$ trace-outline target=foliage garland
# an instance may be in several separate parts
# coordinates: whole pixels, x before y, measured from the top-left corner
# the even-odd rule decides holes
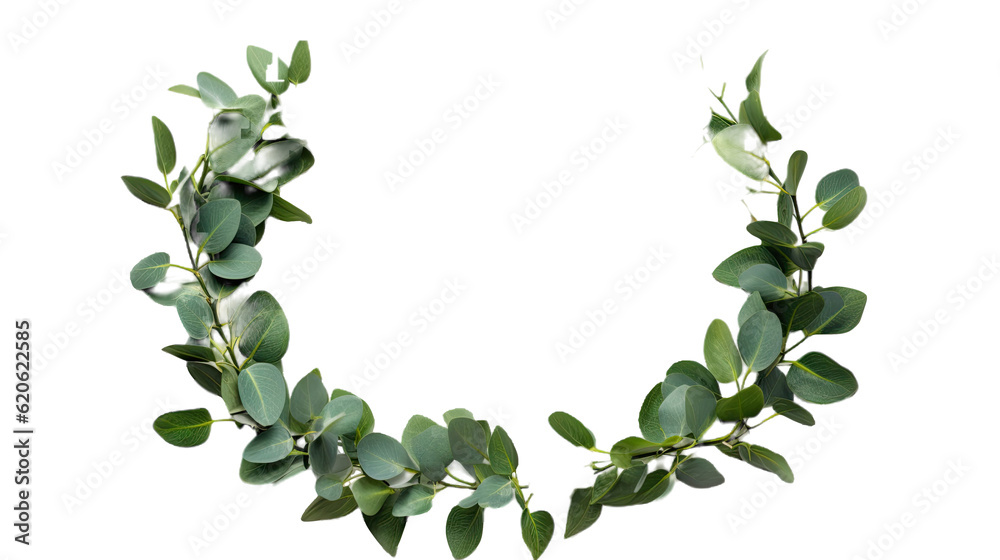
[[[232,422],[254,434],[245,447],[238,474],[248,484],[276,484],[308,469],[314,473],[316,496],[301,515],[304,522],[340,518],[359,509],[369,530],[385,551],[394,556],[409,517],[429,512],[439,492],[452,488],[470,491],[447,515],[445,536],[455,559],[470,556],[481,542],[485,510],[518,502],[522,537],[534,559],[540,556],[554,536],[555,524],[549,512],[529,509],[531,497],[517,477],[518,453],[507,431],[460,408],[443,413],[443,424],[422,415],[412,416],[399,439],[374,431],[374,417],[369,404],[344,389],[327,390],[319,370],[310,371],[289,390],[281,364],[289,343],[289,324],[277,300],[264,290],[243,298],[233,294],[259,271],[262,261],[258,248],[268,220],[312,222],[309,215],[284,198],[281,188],[310,169],[315,161],[304,140],[275,132],[283,127],[280,95],[309,79],[311,64],[308,43],[299,41],[288,64],[260,47],[247,47],[247,66],[266,95],[239,96],[223,80],[202,71],[195,86],[177,85],[170,90],[197,98],[213,111],[204,148],[191,171],[183,167],[171,181],[177,154],[170,129],[156,117],[152,118],[156,163],[164,184],[134,175],[121,177],[128,190],[143,202],[169,211],[182,231],[190,266],[174,264],[164,251],[147,256],[131,270],[131,283],[158,303],[174,308],[189,340],[162,349],[183,361],[195,383],[221,399],[230,417],[215,420],[205,408],[164,413],[154,422],[154,429],[167,443],[187,448],[205,443],[215,422]],[[775,189],[753,191],[777,196],[777,221],[752,220],[746,230],[761,242],[735,253],[716,268],[714,278],[749,294],[739,313],[736,341],[722,319],[711,322],[704,343],[705,365],[692,361],[676,362],[643,400],[639,416],[641,436],[624,438],[606,451],[597,450],[594,434],[572,415],[556,411],[548,420],[554,430],[571,443],[609,457],[593,462],[594,485],[573,491],[564,536],[568,538],[593,525],[604,506],[641,505],[667,495],[675,478],[696,489],[716,486],[725,480],[709,461],[691,452],[707,446],[792,482],[788,463],[775,452],[742,440],[753,429],[779,415],[808,426],[815,420],[795,399],[822,405],[853,396],[858,384],[850,371],[817,351],[790,360],[787,355],[814,335],[844,333],[856,327],[867,301],[863,293],[849,288],[813,287],[813,269],[825,246],[807,238],[820,231],[842,229],[859,215],[867,197],[854,172],[845,169],[828,174],[816,186],[816,204],[801,215],[797,193],[808,157],[801,150],[792,154],[783,183],[764,156],[767,143],[782,138],[763,115],[759,96],[762,55],[746,80],[748,95],[735,116],[724,102],[725,84],[716,98],[728,115],[712,112],[706,134],[721,157],[740,172]],[[816,209],[824,211],[821,228],[806,234],[803,220]],[[192,281],[171,285],[165,282],[170,267],[191,273]],[[716,421],[733,427],[721,437],[704,435]],[[753,426],[748,422],[768,407],[774,413]],[[736,383],[735,393],[724,397],[719,383]],[[801,339],[789,346],[792,333],[801,333]]]

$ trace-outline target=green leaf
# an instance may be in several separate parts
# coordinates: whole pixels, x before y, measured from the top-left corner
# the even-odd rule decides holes
[[[647,394],[640,408],[638,420],[641,432],[645,440],[661,442],[667,439],[667,435],[660,426],[659,419],[659,408],[664,398],[661,388],[663,383],[657,383]]]
[[[443,480],[446,475],[446,469],[453,461],[448,432],[447,428],[435,425],[428,428],[413,438],[412,444],[413,450],[412,456],[416,461],[423,476],[430,480],[435,482]]]
[[[287,475],[293,469],[293,465],[303,463],[299,457],[290,456],[277,462],[266,464],[252,463],[245,460],[241,462],[240,471],[240,477],[242,481],[248,484],[259,485],[275,483]]]
[[[860,186],[859,178],[855,172],[849,169],[842,169],[825,175],[818,183],[815,194],[816,201],[821,210],[828,210],[839,200],[854,189]]]
[[[256,361],[272,363],[279,361],[284,355],[288,347],[290,334],[287,320],[278,302],[266,291],[258,291],[249,297],[238,309],[231,322],[231,334],[243,355]]]
[[[827,404],[841,401],[855,394],[858,388],[857,380],[851,372],[825,355],[817,352],[810,352],[793,362],[787,377],[788,386],[795,395],[805,401],[820,404]]]
[[[778,223],[786,227],[790,228],[793,220],[793,208],[794,204],[791,196],[785,193],[779,193],[777,200],[777,207]]]
[[[786,192],[793,196],[797,194],[797,190],[805,170],[808,159],[807,153],[798,149],[790,156],[788,164],[788,169],[785,181],[783,187]]]
[[[496,473],[502,475],[511,475],[517,470],[518,464],[518,457],[516,449],[510,437],[502,427],[497,426],[494,430],[488,444],[488,453],[490,464]]]
[[[413,438],[429,428],[437,425],[433,420],[425,416],[419,415],[413,415],[410,419],[404,429],[400,440],[403,446],[411,456],[414,454],[412,443]]]
[[[401,474],[407,469],[417,470],[402,444],[390,436],[379,433],[371,433],[362,438],[357,444],[358,459],[364,472],[370,477],[377,480],[387,480]]]
[[[713,466],[711,462],[705,459],[697,457],[692,457],[686,459],[678,465],[676,472],[677,479],[681,482],[691,487],[700,489],[709,488],[723,484],[725,480],[722,474]]]
[[[446,525],[446,536],[449,548],[454,558],[463,559],[471,555],[476,549],[481,541],[483,531],[485,510],[477,505],[467,508],[457,506],[453,507],[447,518]]]
[[[242,213],[251,219],[255,226],[262,225],[271,212],[273,204],[273,195],[256,188],[246,188],[234,182],[216,180],[209,197],[213,200],[224,199],[234,199],[240,202]]]
[[[797,241],[797,236],[788,227],[777,222],[765,221],[755,221],[748,224],[746,228],[749,233],[767,244],[783,247],[793,247]]]
[[[197,75],[197,81],[200,97],[205,105],[214,109],[219,109],[229,107],[238,97],[231,87],[221,80],[213,75],[206,72],[202,72]]]
[[[294,442],[287,429],[281,426],[274,426],[258,434],[248,443],[243,452],[243,459],[250,462],[259,463],[272,463],[287,457],[294,447]]]
[[[130,273],[130,280],[133,287],[138,290],[144,290],[154,287],[165,279],[169,265],[170,258],[168,254],[163,252],[159,252],[148,256],[139,261],[133,268]]]
[[[746,99],[741,106],[745,111],[749,123],[758,134],[761,140],[766,143],[781,140],[782,136],[770,123],[765,116],[763,111],[759,94],[757,91],[751,91]]]
[[[521,522],[522,537],[534,560],[538,560],[549,544],[554,534],[555,526],[552,515],[545,511],[541,511],[531,512],[527,509],[522,509]]]
[[[407,517],[420,515],[429,511],[432,507],[432,501],[435,495],[434,489],[421,485],[415,485],[406,488],[401,492],[396,500],[391,514],[396,517]]]
[[[865,188],[859,186],[840,198],[827,212],[823,217],[822,223],[825,228],[832,230],[838,230],[847,226],[851,223],[860,215],[864,208],[867,201],[867,194]]]
[[[781,253],[782,257],[803,270],[813,270],[819,257],[823,254],[825,248],[824,244],[817,242],[807,242],[795,247],[769,247],[769,249]]]
[[[190,96],[197,98],[201,98],[201,95],[198,89],[191,86],[183,85],[184,84],[179,84],[168,88],[168,91],[174,92]]]
[[[603,507],[600,503],[595,504],[591,504],[592,488],[586,488],[582,489],[575,489],[572,494],[565,529],[564,538],[568,538],[580,533],[592,526],[600,516]]]
[[[761,75],[762,65],[767,52],[766,50],[757,60],[755,64],[745,81],[748,92],[752,92],[756,91],[759,92],[761,81]]]
[[[786,460],[780,455],[763,447],[744,443],[740,443],[738,446],[739,457],[745,462],[760,469],[776,474],[783,482],[790,483],[794,481],[794,476]]]
[[[211,169],[217,173],[223,173],[236,165],[253,147],[259,138],[259,130],[249,118],[241,112],[230,112],[221,112],[214,117],[209,126],[208,136],[209,140],[208,144],[209,152],[208,161]]]
[[[246,54],[248,65],[255,79],[262,88],[273,95],[279,95],[283,93],[287,90],[289,85],[288,74],[288,66],[281,60],[273,56],[271,52],[261,48],[253,46],[248,46]],[[273,82],[267,81],[268,75],[268,67],[274,63],[278,64],[277,76],[278,80]],[[274,77],[273,69],[270,76]]]
[[[750,267],[741,274],[739,278],[740,287],[748,293],[759,292],[763,301],[767,303],[783,299],[791,294],[787,287],[788,283],[787,278],[781,270],[769,264],[759,264]]]
[[[203,362],[214,362],[216,358],[212,349],[207,347],[189,344],[183,345],[172,345],[162,348],[164,352],[186,361]]]
[[[755,265],[762,264],[768,264],[775,267],[780,266],[774,256],[765,248],[761,246],[753,246],[741,250],[733,254],[720,264],[713,272],[713,277],[718,281],[729,286],[739,288],[739,278],[746,270]]]
[[[725,322],[720,319],[715,319],[708,328],[704,342],[704,352],[707,368],[720,383],[726,383],[736,381],[742,373],[742,360],[738,349],[733,340],[731,332]]]
[[[373,515],[362,514],[364,521],[370,532],[383,549],[391,556],[395,556],[406,525],[406,518],[394,517],[392,512],[398,496],[392,495],[386,499],[379,511]]]
[[[485,508],[499,508],[508,504],[514,497],[514,493],[512,480],[505,476],[495,475],[483,480],[478,487],[467,497],[460,501],[458,505],[464,508],[468,508],[478,503],[479,506]]]
[[[294,50],[288,70],[288,80],[297,85],[306,82],[311,72],[311,58],[308,43],[307,41],[299,41]]]
[[[325,474],[320,476],[316,479],[315,486],[316,494],[328,500],[337,500],[343,495],[344,485],[343,479],[336,475],[332,474]]]
[[[241,204],[233,199],[218,199],[209,201],[199,209],[191,232],[192,238],[198,246],[198,253],[218,253],[224,250],[233,242],[239,227],[242,209]]]
[[[296,385],[291,394],[290,411],[293,418],[302,423],[309,423],[321,413],[329,401],[328,393],[323,383],[318,369],[314,369],[303,377]]]
[[[782,347],[783,337],[780,321],[774,313],[764,310],[756,313],[746,320],[741,326],[738,333],[738,347],[743,360],[750,371],[760,371],[773,363],[780,353]]]
[[[281,371],[273,365],[268,363],[255,363],[238,373],[238,388],[240,398],[249,415],[258,423],[263,426],[270,426],[278,420],[285,403],[286,389]]]
[[[352,487],[353,493],[358,505],[364,515],[375,515],[380,509],[388,497],[394,493],[393,489],[389,487],[383,482],[367,477],[362,477],[355,481]]]
[[[813,291],[791,299],[774,302],[772,308],[773,313],[777,316],[780,322],[782,335],[787,337],[789,333],[806,328],[823,311],[824,299],[819,293]]]
[[[715,419],[716,398],[708,389],[698,385],[693,386],[682,386],[677,388],[665,397],[659,408],[660,425],[667,436],[675,436],[699,438],[711,425]]]
[[[474,419],[474,416],[472,412],[466,409],[462,408],[455,408],[444,413],[443,416],[446,426],[455,418],[465,418]]]
[[[299,221],[312,224],[312,219],[309,215],[286,200],[279,196],[274,195],[273,200],[273,206],[269,215],[280,221],[289,222]]]
[[[696,383],[710,390],[717,398],[721,397],[721,391],[718,382],[711,372],[704,366],[697,362],[688,360],[684,360],[673,363],[667,370],[666,376],[679,373],[684,375]],[[669,393],[664,393],[665,396]]]
[[[668,494],[672,488],[673,484],[673,480],[670,471],[663,469],[658,469],[648,475],[634,494],[620,504],[622,506],[627,506],[640,505],[650,503]],[[618,503],[605,505],[620,505]]]
[[[183,326],[190,337],[196,339],[203,339],[208,337],[214,324],[214,315],[212,309],[203,295],[185,294],[177,299],[175,305],[178,315]]]
[[[726,421],[735,422],[743,419],[756,417],[764,407],[764,398],[763,393],[760,387],[756,385],[751,385],[741,390],[731,397],[725,398],[718,401],[715,412],[720,421]]]
[[[338,446],[338,435],[330,433],[324,433],[316,435],[310,435],[311,441],[309,440],[308,451],[310,467],[316,475],[331,474],[337,471],[339,466],[338,461],[341,456]]]
[[[644,464],[640,464],[629,468],[623,469],[610,489],[599,498],[593,497],[590,502],[617,507],[627,505],[635,496],[636,491],[640,488],[646,478],[648,466]]]
[[[307,508],[301,516],[301,520],[306,522],[333,519],[344,517],[353,512],[358,506],[350,489],[345,488],[341,497],[336,500],[327,500],[321,497],[317,497]]]
[[[168,443],[180,447],[193,447],[203,444],[209,437],[213,421],[207,409],[200,408],[196,409],[172,412],[161,415],[154,422],[153,427],[156,433]]]
[[[760,296],[759,292],[752,292],[747,298],[738,315],[738,324],[741,328],[746,321],[748,319],[756,313],[767,309]]]
[[[464,464],[476,464],[481,463],[488,458],[488,443],[486,433],[481,425],[474,420],[466,418],[456,418],[449,422],[448,429],[450,445],[454,459]]]
[[[549,416],[548,421],[553,430],[562,437],[573,445],[587,449],[592,449],[596,444],[593,433],[577,419],[568,413],[562,412],[554,412]]]
[[[171,173],[176,163],[176,153],[174,141],[171,133],[167,126],[159,119],[153,115],[152,123],[154,134],[154,142],[158,169],[165,174]]]
[[[807,335],[822,334],[840,334],[848,332],[858,325],[861,319],[867,302],[867,297],[863,292],[845,287],[833,287],[817,290],[824,299],[823,311],[804,331]]]
[[[144,202],[151,205],[162,208],[166,208],[170,204],[171,198],[170,193],[163,187],[152,181],[141,177],[131,176],[122,176],[122,179],[128,189],[135,197]]]
[[[209,392],[216,395],[221,396],[222,372],[212,364],[193,362],[186,363],[187,370],[197,384]]]
[[[253,130],[260,130],[262,126],[262,121],[266,107],[266,103],[263,98],[258,95],[249,95],[238,98],[234,101],[229,108],[237,111],[246,117],[250,122]]]
[[[815,425],[815,421],[810,412],[793,401],[782,398],[778,398],[773,401],[772,407],[775,413],[780,414],[796,422],[807,426],[811,426]]]
[[[623,469],[626,469],[633,466],[633,457],[637,455],[641,455],[653,453],[659,450],[664,446],[660,443],[648,441],[634,436],[625,438],[615,443],[610,450],[610,457],[613,464]]]
[[[618,480],[619,470],[617,466],[613,466],[609,469],[605,470],[598,475],[594,483],[592,495],[590,499],[591,503],[597,503],[607,495],[609,491],[613,489]]]
[[[724,116],[720,115],[713,110],[712,109],[709,123],[706,128],[707,137],[710,140],[714,138],[716,134],[736,123]]]
[[[764,143],[750,124],[737,124],[719,131],[712,139],[712,145],[723,160],[736,170],[754,180],[761,181],[768,177],[770,168],[764,156]]]
[[[790,399],[795,397],[788,387],[785,375],[779,368],[775,367],[768,371],[759,372],[754,384],[761,388],[765,401],[765,406],[769,406],[779,398]]]

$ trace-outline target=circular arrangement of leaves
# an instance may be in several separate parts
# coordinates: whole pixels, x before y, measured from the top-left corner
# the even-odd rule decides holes
[[[530,510],[531,496],[518,478],[519,453],[507,432],[462,408],[444,412],[441,423],[425,416],[412,416],[399,439],[374,431],[374,413],[365,401],[343,389],[327,389],[318,369],[308,372],[290,390],[280,363],[289,346],[289,324],[277,300],[264,290],[242,298],[235,292],[258,272],[263,261],[258,251],[268,220],[312,222],[310,216],[282,196],[282,187],[310,170],[315,160],[304,140],[276,132],[283,129],[280,95],[309,79],[311,64],[308,43],[299,41],[288,64],[254,45],[247,48],[248,67],[266,95],[238,96],[224,81],[204,71],[197,76],[197,87],[178,85],[170,90],[197,98],[214,111],[204,148],[191,171],[183,167],[172,181],[177,154],[170,129],[156,117],[152,119],[157,167],[164,184],[138,176],[121,177],[130,193],[146,203],[169,211],[183,234],[189,265],[174,264],[164,251],[147,256],[131,270],[131,284],[160,304],[174,308],[189,340],[162,349],[183,361],[195,383],[221,399],[231,417],[214,420],[206,408],[165,413],[154,422],[155,431],[168,443],[187,448],[207,442],[214,422],[230,422],[253,433],[244,450],[238,475],[248,484],[273,484],[310,469],[315,476],[315,497],[302,514],[303,522],[345,517],[359,508],[371,535],[394,556],[409,518],[429,512],[441,491],[454,488],[469,492],[449,512],[444,531],[454,558],[468,558],[481,542],[485,511],[515,502],[521,507],[521,535],[533,558],[539,558],[555,534],[555,523],[549,512]],[[715,280],[748,293],[737,317],[737,337],[721,318],[710,322],[704,342],[704,363],[686,360],[674,363],[641,402],[638,420],[641,435],[623,438],[605,451],[598,448],[593,433],[570,413],[554,412],[549,425],[568,442],[600,455],[592,464],[593,485],[572,492],[565,530],[567,539],[593,525],[604,508],[646,504],[667,495],[676,480],[695,488],[710,488],[725,480],[709,460],[692,452],[706,446],[791,482],[794,475],[782,455],[745,441],[749,433],[777,416],[811,427],[815,419],[801,403],[828,404],[851,397],[859,388],[853,373],[821,352],[789,355],[813,336],[847,333],[860,322],[867,296],[849,287],[814,287],[813,271],[825,245],[808,239],[821,231],[842,229],[858,217],[867,200],[855,172],[844,169],[824,175],[815,187],[815,204],[801,213],[798,196],[808,157],[802,150],[791,154],[783,182],[765,156],[767,144],[782,137],[764,116],[760,96],[762,54],[746,79],[747,96],[734,115],[724,101],[725,84],[716,99],[726,114],[712,112],[706,135],[722,159],[749,178],[770,185],[750,192],[776,198],[776,221],[752,218],[746,229],[759,242],[726,258],[713,272]],[[193,280],[168,287],[164,281],[171,266],[191,273]],[[821,227],[806,234],[804,220],[813,212],[822,211]],[[721,435],[706,435],[717,423],[724,428]]]

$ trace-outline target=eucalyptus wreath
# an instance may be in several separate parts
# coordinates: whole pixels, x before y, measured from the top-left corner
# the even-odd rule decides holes
[[[184,361],[189,375],[200,387],[219,398],[226,417],[214,418],[207,408],[168,412],[155,420],[154,429],[168,444],[191,448],[207,441],[216,422],[230,422],[250,433],[239,467],[239,477],[248,484],[275,484],[308,470],[315,476],[315,496],[300,517],[307,522],[344,517],[359,509],[369,531],[386,552],[394,556],[409,518],[429,512],[439,493],[452,488],[468,493],[448,513],[444,531],[454,558],[468,558],[481,542],[486,510],[518,503],[522,537],[534,559],[543,553],[555,533],[555,521],[548,512],[529,508],[532,496],[518,478],[519,455],[509,433],[461,408],[445,411],[440,420],[413,415],[398,438],[374,431],[374,414],[367,402],[343,388],[328,389],[318,368],[289,386],[281,362],[289,346],[289,324],[279,303],[269,292],[241,290],[262,266],[259,247],[269,220],[312,223],[309,215],[286,199],[282,189],[311,168],[315,160],[305,141],[287,133],[281,114],[281,96],[309,79],[311,64],[308,43],[300,40],[287,63],[261,47],[247,47],[247,64],[264,93],[239,96],[224,81],[205,71],[197,75],[196,86],[178,85],[169,90],[197,98],[212,111],[204,147],[190,171],[182,167],[173,179],[177,151],[169,128],[154,116],[152,123],[158,180],[124,175],[125,186],[137,199],[168,212],[182,232],[188,263],[176,265],[166,251],[143,257],[130,272],[131,284],[161,305],[174,309],[188,338],[184,343],[165,346],[163,351]],[[573,536],[595,523],[603,507],[645,504],[668,494],[675,479],[700,489],[722,484],[723,478],[707,459],[692,454],[696,448],[713,447],[728,456],[793,480],[787,462],[778,454],[743,440],[750,431],[778,415],[811,426],[814,418],[796,400],[824,405],[853,395],[858,386],[852,372],[816,351],[792,359],[787,355],[812,336],[848,332],[859,322],[866,301],[863,293],[847,288],[813,287],[813,268],[825,247],[808,236],[848,225],[863,209],[866,194],[854,173],[845,169],[825,175],[816,186],[816,204],[801,215],[797,194],[807,160],[804,151],[792,154],[784,182],[778,179],[764,153],[767,143],[781,138],[763,115],[759,96],[761,56],[747,80],[748,96],[733,116],[721,95],[715,96],[728,115],[712,112],[707,135],[722,158],[750,178],[770,184],[775,190],[754,190],[777,197],[777,222],[752,220],[746,230],[761,242],[729,256],[712,274],[719,281],[749,293],[739,313],[736,342],[724,321],[712,321],[705,339],[705,365],[692,361],[676,362],[645,398],[638,417],[642,436],[625,438],[606,451],[597,450],[593,433],[571,415],[557,411],[548,419],[553,429],[572,444],[603,454],[590,465],[596,477],[592,486],[572,492],[565,537]],[[823,212],[822,227],[806,235],[803,220],[816,209]],[[705,436],[716,422],[732,426],[725,435]],[[166,278],[171,267],[191,275],[177,283]],[[735,393],[724,397],[720,384],[735,383]],[[749,423],[767,408],[773,413],[755,425]]]

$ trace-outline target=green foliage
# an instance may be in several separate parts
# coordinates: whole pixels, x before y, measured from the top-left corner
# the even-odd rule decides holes
[[[639,408],[638,423],[642,436],[621,438],[607,453],[596,448],[591,432],[570,415],[559,412],[549,417],[553,429],[569,442],[602,455],[590,465],[595,477],[592,486],[572,491],[565,532],[567,539],[594,525],[604,506],[621,507],[649,503],[668,494],[674,477],[691,488],[710,488],[724,483],[724,477],[707,458],[692,455],[698,448],[713,447],[728,456],[791,482],[795,479],[787,461],[778,453],[746,441],[750,432],[778,416],[805,426],[814,426],[815,418],[801,403],[829,404],[849,397],[857,391],[857,380],[850,371],[822,353],[809,352],[796,358],[793,354],[800,345],[819,334],[842,334],[858,326],[867,300],[861,291],[843,287],[815,288],[813,275],[826,247],[810,237],[820,232],[847,228],[863,211],[867,196],[855,172],[844,169],[824,175],[815,187],[815,205],[802,211],[808,155],[801,150],[791,153],[784,183],[764,155],[768,143],[781,138],[764,114],[761,102],[762,54],[746,79],[747,98],[739,104],[739,116],[732,114],[721,95],[713,95],[723,107],[713,111],[705,134],[723,160],[742,174],[771,186],[749,189],[752,196],[775,196],[775,221],[751,219],[745,230],[760,244],[740,249],[721,262],[711,274],[719,283],[743,290],[747,295],[738,310],[736,340],[726,322],[717,318],[710,323],[704,339],[704,366],[694,361],[677,361],[646,395]],[[805,224],[807,217],[816,212],[821,226],[811,231]],[[721,423],[717,434],[709,433],[716,419]],[[719,385],[735,384],[724,394]]]
[[[247,47],[247,67],[264,94],[240,95],[221,79],[204,71],[196,76],[196,87],[178,84],[169,90],[196,98],[213,111],[196,165],[175,172],[177,156],[173,135],[163,121],[152,117],[156,169],[164,182],[123,175],[126,189],[144,203],[167,210],[182,232],[189,263],[177,265],[162,251],[140,260],[129,277],[134,287],[177,312],[185,338],[162,349],[183,362],[194,382],[220,400],[229,418],[213,419],[207,408],[169,412],[154,421],[154,430],[172,446],[191,447],[205,443],[215,422],[232,422],[248,434],[238,473],[247,484],[276,484],[308,470],[315,474],[314,497],[300,517],[304,521],[331,520],[359,511],[371,535],[386,552],[395,556],[409,517],[425,514],[447,489],[465,492],[446,516],[445,537],[454,558],[467,558],[482,542],[485,509],[519,505],[521,537],[533,559],[545,552],[556,530],[550,513],[529,508],[532,498],[518,478],[519,454],[508,432],[459,407],[443,413],[443,425],[426,416],[413,415],[399,439],[374,431],[375,417],[366,401],[342,389],[327,390],[318,369],[301,376],[290,392],[281,361],[290,348],[290,326],[278,301],[264,290],[247,295],[246,284],[264,264],[259,250],[268,220],[311,223],[310,215],[286,199],[282,188],[310,170],[316,161],[306,142],[285,133],[264,135],[273,127],[284,127],[280,95],[308,80],[312,69],[308,43],[299,41],[288,63],[261,47]],[[721,111],[712,110],[707,135],[721,158],[746,176],[772,185],[752,192],[777,197],[775,221],[752,220],[745,230],[759,243],[737,251],[715,268],[713,278],[748,294],[738,311],[736,339],[725,320],[711,321],[704,340],[704,364],[684,359],[673,364],[642,400],[638,420],[642,436],[622,437],[606,451],[599,450],[594,433],[568,412],[551,413],[549,426],[568,443],[600,455],[592,464],[594,484],[571,492],[564,537],[584,532],[598,520],[604,507],[642,506],[667,496],[677,480],[694,489],[720,486],[725,479],[710,461],[694,453],[706,446],[791,482],[793,474],[781,455],[743,440],[751,430],[777,416],[810,427],[816,420],[799,402],[826,404],[849,398],[858,389],[854,374],[824,354],[788,355],[812,336],[847,333],[859,323],[867,301],[863,293],[846,287],[814,288],[812,275],[826,247],[809,236],[846,227],[859,216],[868,197],[853,170],[833,171],[818,181],[813,208],[799,212],[807,155],[799,150],[791,155],[783,184],[765,156],[767,144],[782,137],[765,116],[760,93],[763,54],[746,79],[747,95],[734,116],[720,94]],[[166,278],[171,266],[194,276],[177,284]],[[802,222],[814,211],[823,226],[808,234]],[[751,426],[749,418],[768,416]]]

